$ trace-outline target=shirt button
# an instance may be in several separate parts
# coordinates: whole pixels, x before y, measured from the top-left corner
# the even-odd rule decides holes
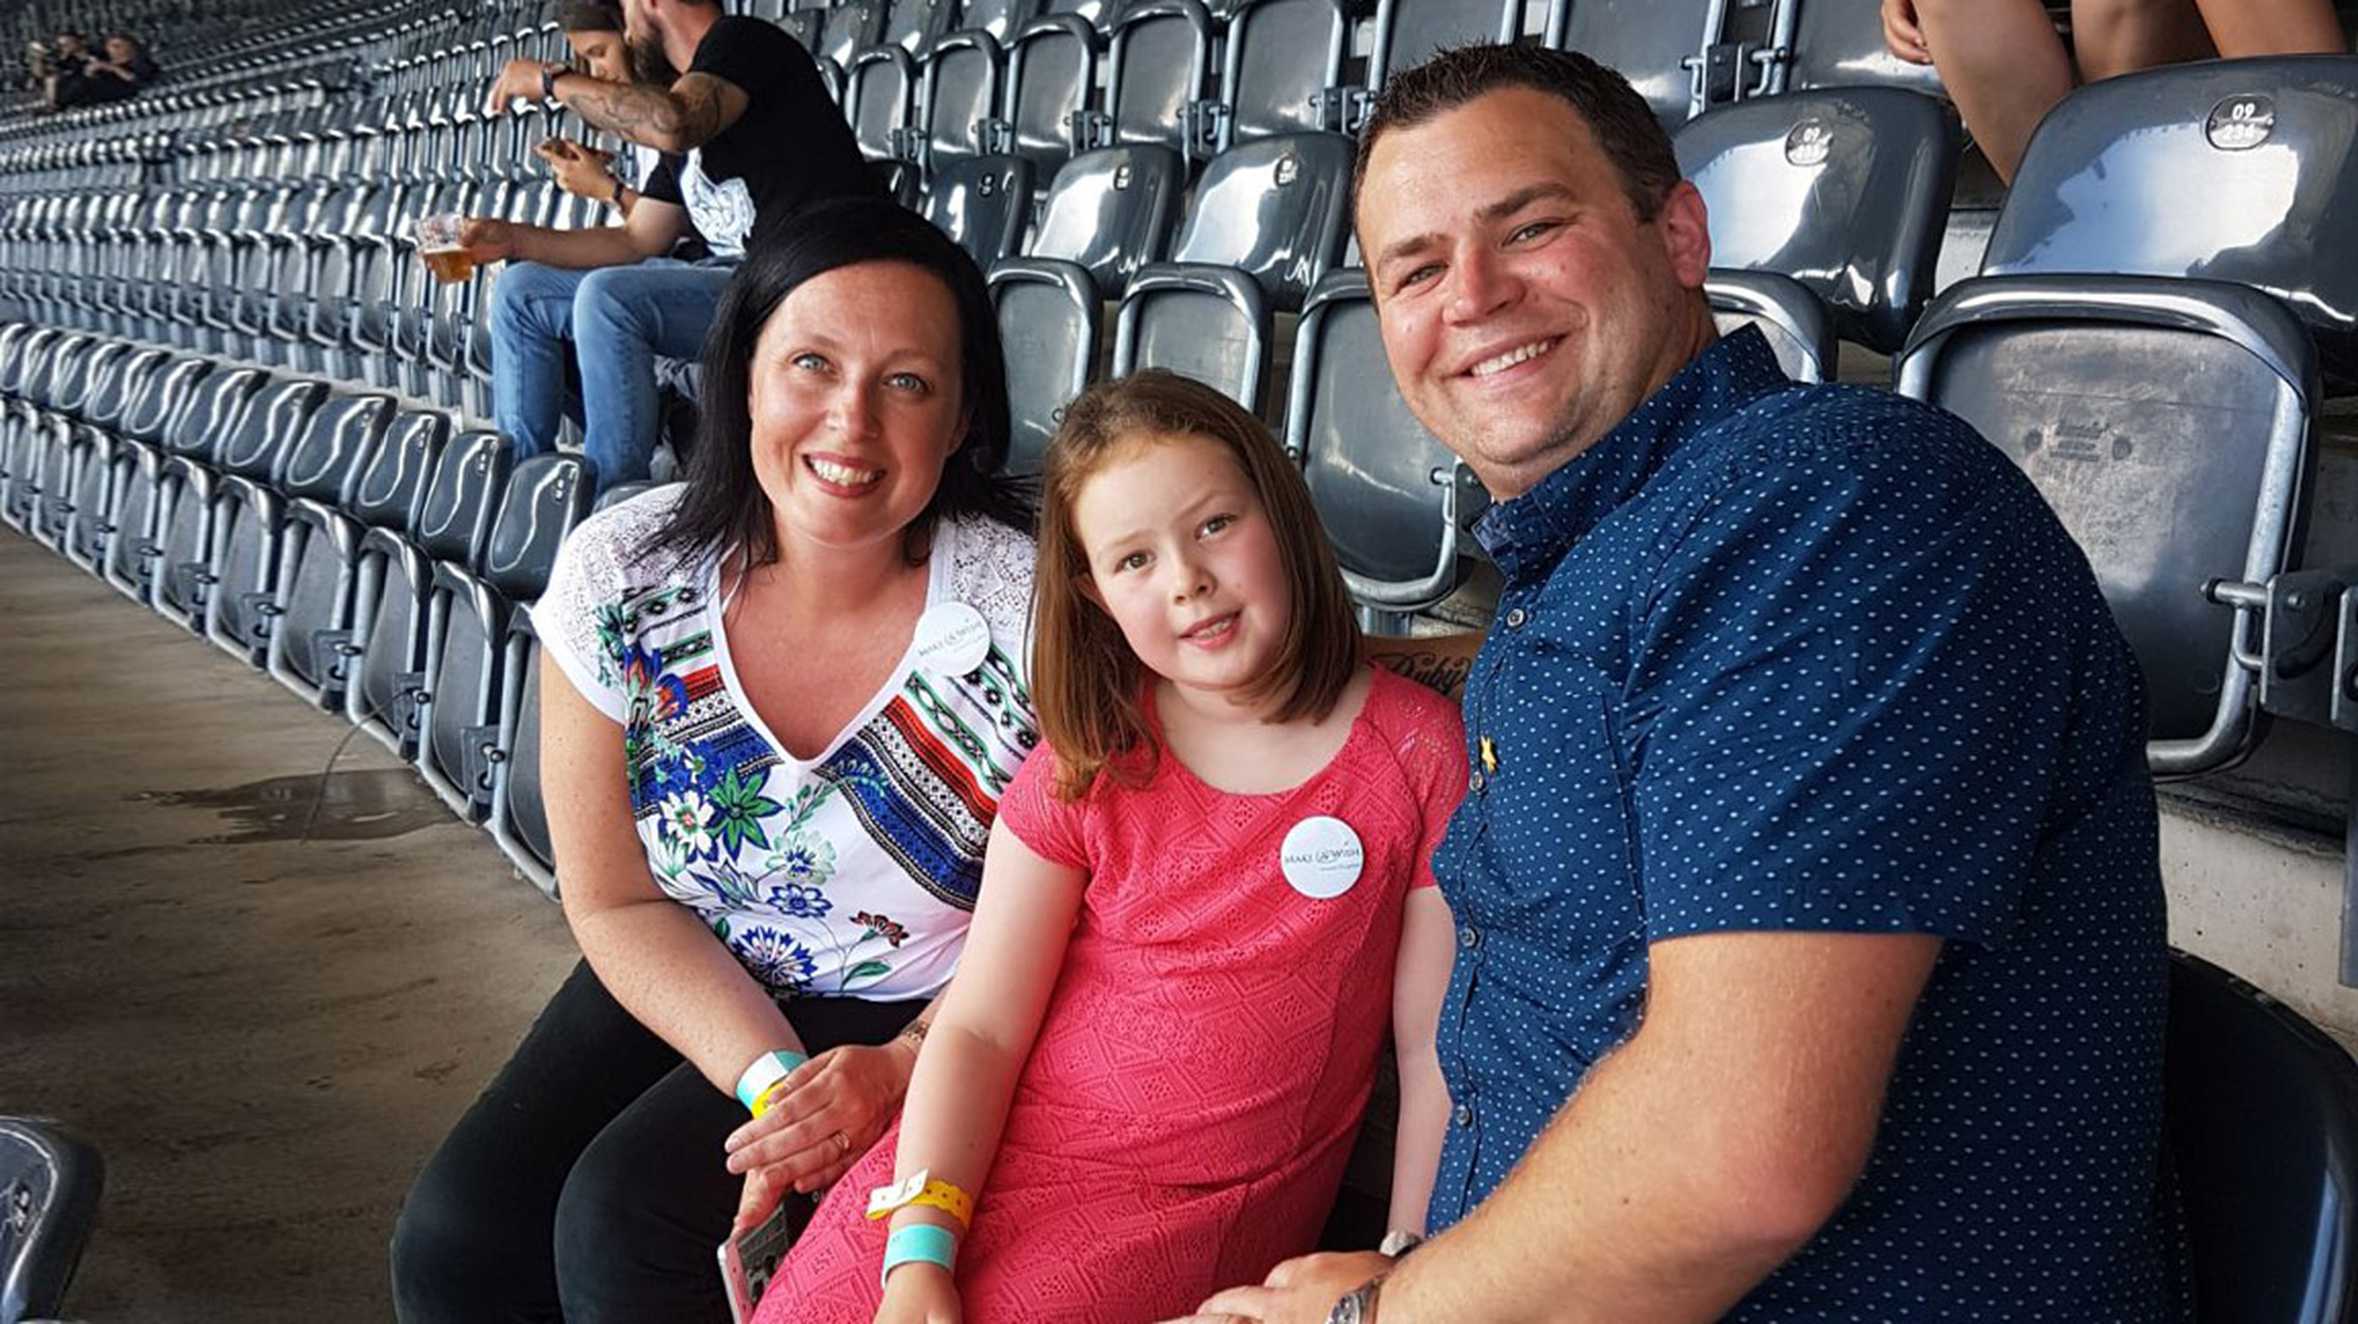
[[[1477,929],[1471,926],[1466,926],[1460,929],[1459,939],[1462,947],[1469,950],[1476,948],[1480,945],[1481,935]]]
[[[1509,610],[1505,618],[1505,622],[1510,629],[1520,629],[1528,619],[1528,615],[1524,608],[1518,607]]]
[[[1473,1120],[1473,1110],[1469,1104],[1461,1103],[1456,1107],[1454,1114],[1454,1122],[1459,1128],[1471,1127]]]
[[[1470,774],[1469,784],[1471,791],[1478,794],[1483,791],[1486,783],[1486,776],[1481,770],[1477,769]]]

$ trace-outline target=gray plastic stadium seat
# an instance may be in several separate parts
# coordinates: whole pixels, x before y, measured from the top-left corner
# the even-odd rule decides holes
[[[1103,114],[1096,118],[1091,146],[1145,142],[1189,153],[1188,128],[1192,109],[1207,97],[1214,28],[1210,12],[1200,0],[1132,0],[1118,9],[1107,46],[1106,99]]]
[[[1392,72],[1421,64],[1442,49],[1482,41],[1513,42],[1522,30],[1523,0],[1378,0],[1374,21],[1373,43],[1367,69],[1367,88],[1379,91]],[[1568,0],[1543,0],[1547,7],[1546,29],[1550,34],[1562,32]]]
[[[1186,178],[1176,151],[1142,144],[1099,149],[1077,156],[1057,171],[1042,207],[1042,216],[1029,251],[1032,258],[1071,262],[1084,268],[1100,297],[1116,297],[1140,268],[1167,256]]]
[[[970,0],[960,8],[959,23],[966,28],[986,31],[1003,44],[1040,14],[1039,7],[1035,0]]]
[[[1626,77],[1667,127],[1674,129],[1699,110],[1696,74],[1705,49],[1717,39],[1708,24],[1722,7],[1720,0],[1575,0],[1559,43],[1562,48],[1583,53]]]
[[[1900,87],[1933,95],[1946,95],[1935,68],[1906,62],[1889,52],[1880,21],[1881,0],[1785,0],[1786,5],[1798,5],[1786,89],[1874,86]]]
[[[1838,338],[1823,301],[1807,286],[1790,277],[1770,272],[1734,271],[1715,268],[1707,275],[1704,291],[1720,333],[1726,334],[1749,325],[1761,331],[1776,355],[1780,368],[1796,382],[1815,384],[1835,379],[1839,352]]]
[[[1202,107],[1196,138],[1197,150],[1208,157],[1243,142],[1279,134],[1341,130],[1350,113],[1343,72],[1350,45],[1351,19],[1341,0],[1243,0],[1227,9],[1220,101]]]
[[[2101,273],[2184,276],[2252,285],[2281,298],[2316,334],[2327,370],[2342,382],[2358,382],[2358,262],[2351,261],[2352,208],[2358,207],[2358,57],[2323,55],[2184,64],[2101,81],[2074,93],[2042,120],[2026,151],[1985,256],[1982,274]]]
[[[1213,385],[1253,410],[1261,410],[1272,352],[1273,313],[1299,309],[1313,284],[1341,257],[1349,224],[1349,180],[1353,142],[1340,134],[1299,134],[1257,140],[1220,155],[1207,170],[1169,262],[1142,267],[1125,291],[1116,327],[1113,371],[1118,377],[1141,367],[1162,367]]]
[[[0,1116],[0,1321],[32,1321],[62,1314],[65,1296],[96,1219],[105,1170],[99,1152],[48,1121]]]
[[[1286,417],[1286,445],[1303,464],[1311,493],[1355,600],[1375,613],[1405,615],[1445,599],[1460,584],[1461,531],[1488,499],[1457,459],[1412,415],[1392,380],[1363,270],[1352,268],[1329,272],[1306,301],[1297,333]]]
[[[362,540],[371,528],[399,532],[416,527],[449,430],[448,419],[434,411],[407,411],[396,417],[368,453],[348,499],[340,504],[302,495],[289,502],[275,598],[277,624],[270,634],[265,670],[287,687],[322,709],[341,712],[351,652]]]
[[[1682,127],[1673,138],[1682,170],[1703,194],[1709,212],[1714,268],[1779,274],[1796,280],[1825,305],[1837,335],[1888,355],[1901,347],[1932,291],[1958,163],[1957,130],[1944,102],[1890,87],[1789,93],[1715,109]]]
[[[199,407],[200,387],[209,385],[214,363],[204,358],[184,357],[173,360],[160,374],[155,384],[126,411],[121,431],[120,459],[124,470],[119,478],[103,571],[108,583],[144,605],[149,601],[160,536],[164,494],[162,475],[170,440]],[[204,390],[206,415],[219,406],[233,411],[243,398],[235,395],[226,403],[213,401],[214,390]],[[246,394],[259,382],[258,376],[244,379]],[[221,416],[223,427],[234,412]]]
[[[414,755],[418,740],[418,700],[425,684],[427,605],[436,563],[476,564],[482,557],[509,472],[507,442],[494,431],[474,431],[451,440],[437,462],[416,522],[406,531],[373,527],[362,537],[349,656],[357,658],[357,679],[346,684],[345,709],[347,718],[406,759]]]
[[[926,56],[923,71],[921,145],[916,153],[903,152],[936,171],[951,161],[979,155],[988,150],[989,127],[999,118],[1002,57],[998,45],[988,33],[971,30],[948,34],[936,42]]]
[[[1007,95],[1005,117],[992,125],[990,146],[994,153],[1020,155],[1042,169],[1053,171],[1089,140],[1088,115],[1095,92],[1097,50],[1095,29],[1074,15],[1044,16],[1025,25],[1005,46]]]
[[[2148,694],[2149,762],[2156,776],[2188,776],[2228,766],[2247,752],[2259,733],[2254,679],[2233,658],[2260,646],[2257,612],[2212,605],[2204,588],[2214,578],[2258,582],[2291,567],[2299,545],[2318,381],[2314,350],[2301,325],[2279,302],[2246,286],[2150,277],[2032,277],[1982,277],[1959,283],[1929,309],[1897,363],[1900,390],[1960,415],[2025,469],[2088,555],[2104,594],[2141,664]]]
[[[552,899],[557,896],[556,863],[546,815],[540,768],[540,668],[538,643],[529,608],[519,607],[512,616],[503,666],[503,692],[497,748],[503,755],[493,763],[493,786],[488,827],[494,839],[516,870]]]
[[[960,7],[957,0],[893,0],[883,27],[881,42],[899,47],[913,56],[924,51],[938,38],[958,25]]]
[[[862,154],[871,160],[896,160],[902,158],[916,92],[916,67],[908,52],[898,45],[868,46],[855,54],[845,69],[841,97],[845,114]]]
[[[591,513],[597,513],[623,503],[659,486],[667,485],[648,479],[640,479],[606,486],[598,492],[591,509]]]
[[[2165,1076],[2166,1143],[2182,1195],[2199,1318],[2210,1324],[2341,1324],[2358,1306],[2358,1068],[2347,1051],[2300,1015],[2213,964],[2173,952]]]
[[[884,14],[881,0],[856,0],[852,3],[835,5],[825,9],[818,43],[810,48],[813,55],[829,62],[839,72],[848,68],[852,58],[860,49],[880,44]]]
[[[1033,168],[1030,161],[1015,156],[983,156],[955,160],[935,169],[924,213],[928,219],[963,246],[983,271],[1016,251],[1031,217]]]
[[[497,742],[504,644],[511,607],[538,599],[563,538],[588,510],[591,490],[578,457],[545,453],[518,463],[511,474],[479,566],[440,561],[433,566],[427,620],[425,696],[419,700],[421,738],[413,761],[423,779],[457,813],[471,823],[484,821],[491,808],[494,765],[503,754]]]
[[[1012,430],[1006,472],[1020,476],[1037,475],[1048,443],[1064,416],[1065,407],[1087,386],[1096,369],[1099,321],[1099,295],[1085,268],[1074,263],[1039,260],[1014,260],[997,265],[988,276],[1006,359]]]
[[[267,374],[257,369],[234,369],[214,374],[196,400],[204,412],[192,409],[180,434],[168,443],[156,483],[157,529],[146,600],[159,613],[185,623],[201,619],[201,576],[205,574],[213,540],[213,462],[234,445],[243,452],[264,451],[272,440],[262,393],[269,389]]]
[[[247,498],[267,485],[327,394],[325,382],[293,378],[266,385],[207,466],[184,456],[166,466],[182,480],[178,508],[202,498],[209,507],[202,520],[203,534],[186,557],[166,560],[156,596],[158,610],[188,625],[196,633],[211,636],[222,599],[240,594],[263,564],[238,531],[252,514]],[[181,523],[176,507],[173,523]]]
[[[392,396],[376,394],[338,394],[325,397],[265,476],[233,476],[223,486],[222,552],[217,559],[221,583],[211,599],[206,631],[215,643],[257,667],[266,667],[271,638],[283,609],[279,605],[280,574],[285,565],[287,518],[291,502],[303,500],[339,507],[351,501],[363,469],[398,408]]]

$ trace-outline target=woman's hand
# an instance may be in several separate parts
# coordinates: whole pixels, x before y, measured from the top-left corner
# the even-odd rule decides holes
[[[938,1266],[925,1263],[910,1263],[897,1268],[886,1281],[882,1303],[874,1318],[875,1324],[961,1324],[962,1307],[952,1275]]]
[[[796,1069],[776,1088],[764,1115],[746,1123],[724,1141],[728,1171],[750,1175],[739,1215],[742,1222],[755,1202],[757,1180],[766,1183],[767,1204],[752,1216],[763,1217],[786,1189],[814,1192],[838,1179],[888,1128],[906,1093],[916,1054],[915,1044],[902,1038],[881,1046],[845,1045],[826,1051]]]
[[[533,152],[549,164],[553,176],[559,187],[572,194],[601,202],[611,201],[615,195],[615,178],[605,166],[611,155],[561,138],[551,138],[535,146]]]
[[[1915,0],[1882,0],[1881,15],[1887,46],[1900,59],[1920,65],[1931,65],[1933,60],[1916,12]]]

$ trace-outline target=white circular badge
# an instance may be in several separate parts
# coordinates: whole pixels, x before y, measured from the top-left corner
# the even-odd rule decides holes
[[[1364,851],[1358,834],[1341,819],[1322,815],[1303,819],[1288,832],[1281,846],[1281,866],[1287,881],[1297,892],[1314,899],[1330,899],[1349,891],[1357,882],[1364,866]]]
[[[962,602],[946,602],[930,608],[921,616],[915,630],[915,651],[920,664],[930,670],[949,675],[965,675],[978,669],[987,657],[991,646],[991,636],[987,621],[977,609]]]

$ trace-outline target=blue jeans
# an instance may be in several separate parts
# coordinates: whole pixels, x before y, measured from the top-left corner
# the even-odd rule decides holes
[[[698,355],[733,265],[682,262],[664,257],[626,266],[571,271],[528,262],[511,263],[495,283],[490,321],[495,419],[519,459],[555,449],[566,402],[566,341],[579,356],[584,448],[599,488],[648,477],[650,457],[657,439],[658,403],[654,364],[656,356],[692,358]]]

